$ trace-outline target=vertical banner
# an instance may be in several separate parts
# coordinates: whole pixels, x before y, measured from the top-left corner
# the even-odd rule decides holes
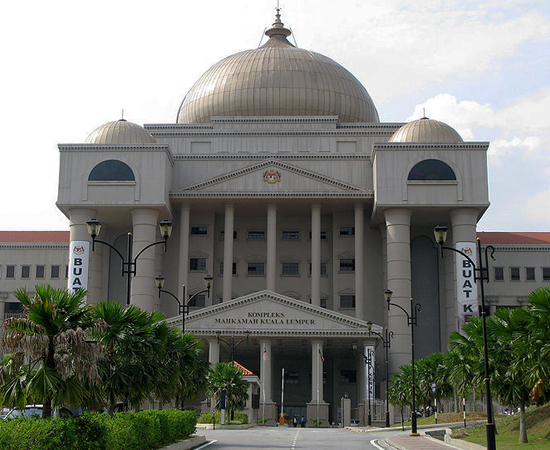
[[[365,361],[365,372],[367,380],[366,381],[366,388],[367,398],[374,399],[375,397],[374,381],[375,369],[375,355],[374,346],[370,345],[366,345],[364,348],[365,353],[364,354],[368,357]],[[370,364],[368,363],[370,359]]]
[[[458,330],[460,331],[463,324],[469,321],[472,316],[478,315],[477,287],[475,281],[475,270],[471,263],[461,255],[457,253],[456,256],[457,304]],[[457,242],[454,247],[460,251],[469,256],[474,262],[477,261],[477,250],[474,242]]]
[[[79,289],[87,289],[88,285],[89,256],[90,254],[90,243],[87,241],[71,241],[70,246],[70,254],[68,280],[68,288],[72,293]]]

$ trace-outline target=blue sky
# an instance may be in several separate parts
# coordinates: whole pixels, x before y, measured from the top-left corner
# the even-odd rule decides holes
[[[550,2],[539,0],[460,1],[432,0],[387,0],[382,3],[362,0],[341,0],[337,3],[320,0],[281,1],[283,22],[292,29],[298,46],[330,56],[351,71],[369,91],[383,121],[409,121],[420,117],[424,107],[429,117],[449,123],[467,140],[490,141],[489,163],[491,207],[479,224],[481,230],[549,231],[550,220]],[[98,0],[92,3],[56,0],[49,2],[35,0],[5,4],[0,36],[5,44],[0,116],[3,132],[1,189],[3,193],[0,229],[68,229],[68,222],[56,208],[59,157],[56,143],[82,142],[95,127],[119,118],[123,108],[127,119],[140,124],[174,122],[181,99],[199,76],[218,60],[233,53],[258,46],[263,30],[273,22],[276,1],[214,0],[199,2],[168,0],[153,3],[141,0]]]

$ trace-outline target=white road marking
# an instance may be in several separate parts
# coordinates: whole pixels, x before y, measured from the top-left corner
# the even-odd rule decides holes
[[[380,450],[387,450],[383,447],[379,446],[376,442],[378,442],[378,440],[372,440],[370,441],[371,445],[372,445],[376,448]]]
[[[296,447],[297,442],[299,433],[300,433],[300,429],[298,429],[295,435],[293,442],[291,446],[291,449],[295,449]]]
[[[209,446],[212,445],[212,444],[217,442],[217,440],[214,440],[210,441],[206,443],[201,446],[196,448],[196,450],[200,450]]]

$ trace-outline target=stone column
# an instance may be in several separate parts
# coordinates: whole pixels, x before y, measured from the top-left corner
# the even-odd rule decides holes
[[[69,210],[70,230],[70,242],[75,241],[85,241],[90,242],[89,251],[89,267],[87,285],[89,293],[86,301],[96,303],[107,300],[103,286],[103,266],[104,244],[99,244],[95,245],[95,251],[92,252],[91,238],[88,233],[86,222],[91,219],[96,217],[97,211],[92,209],[80,208],[72,208]],[[105,227],[102,231],[105,232]]]
[[[311,227],[311,305],[320,306],[321,288],[321,206],[318,204],[314,204],[311,209],[311,218],[312,222]]]
[[[220,363],[220,347],[219,342],[215,339],[208,339],[209,350],[208,357],[209,362],[212,370],[219,361]],[[216,399],[213,396],[212,398],[203,400],[201,403],[201,412],[210,412],[215,406]]]
[[[355,263],[355,297],[356,301],[355,312],[355,317],[362,320],[365,318],[365,303],[366,301],[364,287],[364,279],[365,275],[364,266],[364,204],[357,204],[354,208],[354,215],[355,237],[354,241]]]
[[[179,272],[178,270],[179,296],[184,303],[187,299],[183,297],[183,285],[188,285],[189,252],[190,215],[190,205],[183,205],[180,212],[180,229],[179,258]]]
[[[316,426],[325,427],[329,426],[328,419],[328,405],[323,398],[324,394],[323,377],[324,364],[323,359],[323,340],[312,340],[311,343],[312,373],[312,398],[311,402],[307,404],[307,427],[314,427]]]
[[[233,278],[232,269],[233,261],[234,241],[233,237],[234,231],[234,205],[228,203],[225,207],[224,243],[224,255],[223,292],[223,302],[230,301],[232,297],[232,284]]]
[[[277,409],[275,404],[272,399],[272,361],[271,340],[267,339],[260,339],[260,377],[261,381],[260,404],[259,418],[262,420],[265,419],[265,424],[273,426],[277,420]]]
[[[402,208],[385,210],[387,247],[387,268],[388,288],[393,292],[392,303],[398,304],[410,313],[411,281],[410,227],[412,211]],[[398,307],[391,307],[388,313],[388,326],[394,333],[394,337],[390,351],[390,370],[392,374],[398,373],[400,365],[409,364],[411,360],[411,349],[410,332],[405,314]]]
[[[151,247],[141,254],[137,260],[136,269],[136,274],[133,278],[131,293],[131,303],[146,311],[160,310],[160,302],[154,281],[155,261],[155,248]],[[134,260],[139,252],[146,246],[157,240],[157,222],[159,214],[157,210],[145,208],[131,210],[133,226],[133,241],[132,256]]]
[[[276,252],[277,234],[277,227],[276,223],[277,219],[277,210],[276,205],[270,203],[267,207],[267,252],[266,271],[267,275],[266,284],[266,289],[275,293],[276,289],[277,258]]]

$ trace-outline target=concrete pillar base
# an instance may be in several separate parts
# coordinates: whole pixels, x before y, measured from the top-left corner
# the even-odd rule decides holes
[[[307,427],[321,427],[325,428],[330,426],[328,414],[329,412],[329,404],[324,402],[320,403],[314,403],[312,402],[307,404]]]
[[[264,403],[260,403],[260,407],[258,411],[258,424],[262,424],[266,426],[275,426],[278,422],[278,418],[277,405],[273,402],[268,402]]]

